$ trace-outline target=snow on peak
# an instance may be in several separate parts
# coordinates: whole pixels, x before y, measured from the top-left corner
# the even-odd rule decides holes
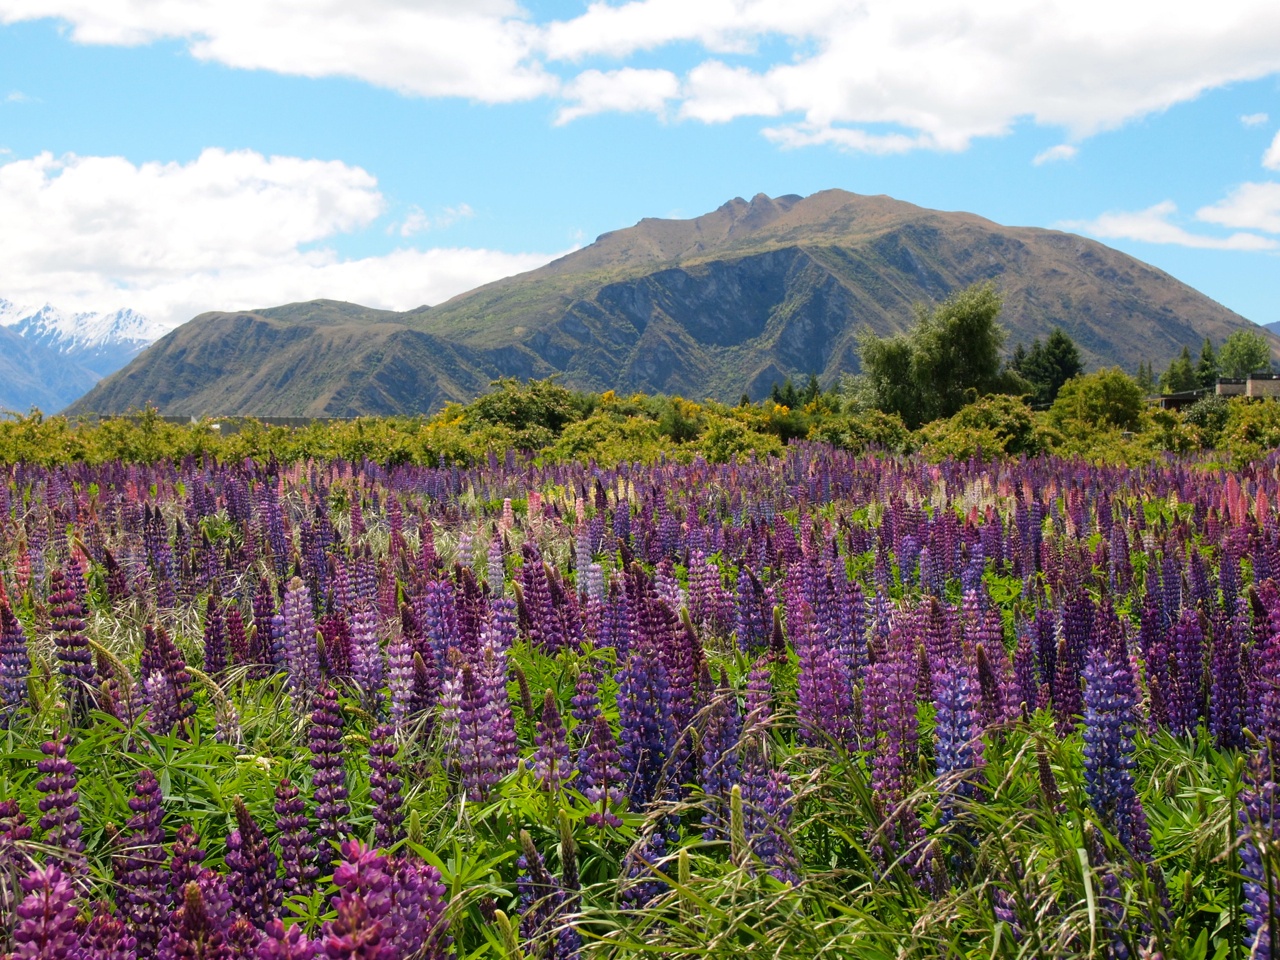
[[[140,348],[156,339],[165,332],[156,324],[131,309],[126,308],[110,312],[88,312],[70,313],[48,304],[38,308],[31,308],[0,298],[0,326],[14,327],[24,336],[36,339],[62,353],[122,345]]]

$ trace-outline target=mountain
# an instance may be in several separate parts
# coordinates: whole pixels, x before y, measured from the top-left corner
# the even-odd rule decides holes
[[[93,373],[98,380],[122,368],[159,336],[161,331],[145,317],[127,308],[107,313],[84,312],[69,313],[47,304],[37,309],[26,308],[0,298],[0,327],[8,327],[30,341],[38,343]]]
[[[57,412],[90,389],[99,378],[88,369],[66,359],[55,351],[39,343],[28,340],[10,328],[0,326],[0,412],[27,413],[35,406],[46,412]]]
[[[1074,338],[1090,366],[1117,364],[1133,370],[1142,359],[1162,367],[1186,345],[1221,341],[1235,329],[1258,327],[1161,271],[1087,238],[1051,230],[1002,226],[973,214],[933,211],[885,197],[830,190],[812,195],[734,199],[711,213],[691,220],[646,219],[536,270],[485,285],[439,305],[396,314],[327,300],[238,313],[205,313],[164,337],[73,405],[72,412],[120,412],[152,401],[166,414],[339,416],[431,412],[449,400],[469,400],[499,376],[542,377],[559,373],[568,385],[589,389],[662,392],[735,401],[745,392],[758,399],[776,380],[816,373],[824,383],[858,368],[857,336],[864,327],[885,336],[911,325],[914,304],[932,302],[976,281],[995,280],[1004,293],[1009,345],[1043,337],[1060,325]]]

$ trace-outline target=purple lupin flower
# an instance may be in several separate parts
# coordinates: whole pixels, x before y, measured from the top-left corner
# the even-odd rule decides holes
[[[883,865],[891,864],[902,851],[916,842],[921,834],[918,820],[905,801],[909,792],[910,774],[915,765],[918,724],[915,693],[916,679],[910,645],[899,628],[893,628],[885,655],[872,664],[866,686],[866,710],[875,741],[871,760],[873,798],[885,815],[884,824],[872,834],[872,846]]]
[[[620,769],[621,760],[613,733],[606,718],[597,712],[579,757],[578,784],[584,796],[594,804],[599,804],[599,809],[588,816],[587,822],[595,826],[620,826],[622,822],[610,809],[611,805],[621,802],[625,795],[623,791],[623,775]]]
[[[300,577],[293,577],[285,592],[283,604],[284,630],[283,644],[288,687],[298,710],[308,703],[320,684],[320,667],[316,625],[310,591]]]
[[[498,704],[491,701],[490,688],[483,675],[479,675],[471,663],[462,666],[457,739],[463,786],[468,794],[484,800],[506,771],[500,766],[500,741],[504,739],[500,729],[502,721]],[[509,706],[505,713],[510,717]]]
[[[314,839],[306,812],[306,804],[298,789],[288,778],[283,778],[276,788],[274,808],[281,863],[283,870],[283,891],[285,896],[309,892],[318,874],[318,870],[314,863]]]
[[[1229,619],[1220,619],[1214,632],[1212,647],[1212,674],[1210,704],[1210,726],[1216,742],[1222,750],[1244,747],[1245,701],[1242,655],[1249,637],[1249,623],[1246,616],[1238,615]]]
[[[243,616],[239,608],[235,603],[231,603],[227,609],[225,626],[228,661],[231,666],[241,667],[251,663],[250,647]]]
[[[72,584],[66,581],[61,570],[56,569],[51,573],[49,602],[55,636],[56,653],[65,696],[73,723],[82,725],[87,721],[89,712],[96,704],[94,693],[96,678],[90,646],[84,631],[88,608]]]
[[[196,711],[191,677],[183,654],[162,628],[148,625],[144,629],[144,642],[140,667],[143,677],[143,688],[148,706],[148,722],[155,733],[165,735],[174,732],[185,739],[189,733],[188,726]]]
[[[566,732],[552,690],[546,689],[541,716],[536,729],[536,745],[533,768],[535,775],[548,792],[557,793],[574,772],[569,760],[569,751]]]
[[[77,914],[71,881],[55,863],[35,868],[19,881],[24,896],[16,911],[18,920],[12,935],[16,949],[12,955],[15,960],[78,960],[80,953],[79,938],[75,929]]]
[[[1175,734],[1192,734],[1203,711],[1204,661],[1204,635],[1196,610],[1184,609],[1171,630],[1169,637],[1170,654],[1169,687],[1164,691],[1170,726]]]
[[[202,863],[207,853],[199,846],[200,840],[193,827],[188,823],[183,823],[178,829],[173,846],[169,866],[171,899],[170,906],[175,909],[179,904],[177,898],[188,883],[198,881],[203,873]]]
[[[600,712],[596,673],[589,667],[584,666],[580,671],[575,683],[575,693],[571,700],[571,714],[576,723],[574,733],[576,739],[583,741],[589,736],[595,716]]]
[[[28,694],[27,683],[30,667],[26,636],[21,623],[13,613],[7,599],[0,594],[0,729],[6,728],[12,715],[27,704]]]
[[[1102,823],[1134,857],[1145,858],[1150,857],[1150,836],[1144,811],[1136,792],[1132,772],[1135,766],[1133,737],[1136,727],[1136,697],[1132,674],[1128,665],[1114,663],[1106,652],[1095,650],[1090,654],[1085,667],[1084,714],[1084,746],[1086,788],[1090,804]]]
[[[628,793],[632,809],[641,810],[657,797],[665,765],[676,742],[677,733],[672,720],[672,705],[666,670],[655,650],[642,646],[630,656],[617,678],[619,687],[617,696],[621,729],[621,750],[622,770],[628,784]]]
[[[311,717],[310,738],[313,796],[316,803],[316,865],[321,874],[325,874],[334,854],[334,844],[349,833],[347,819],[350,814],[342,750],[342,718],[336,693],[333,687],[327,685],[319,692]]]
[[[416,957],[422,960],[444,960],[453,956],[450,948],[452,941],[448,934],[446,889],[436,868],[417,859],[399,858],[390,861],[391,876],[389,914],[393,921],[391,944],[397,957]]]
[[[818,633],[809,604],[801,599],[796,603],[795,632],[792,639],[799,661],[799,672],[797,696],[797,718],[805,741],[814,746],[830,743],[839,748],[850,749],[854,743],[856,733],[853,722],[852,685],[846,661],[835,647],[829,646]]]
[[[135,960],[139,956],[136,938],[130,934],[123,920],[110,911],[110,905],[104,901],[93,904],[91,918],[80,938],[83,960]]]
[[[227,835],[225,861],[228,871],[227,882],[232,901],[237,911],[260,929],[269,921],[278,917],[282,899],[281,885],[277,876],[277,860],[270,850],[265,836],[239,797],[234,799],[234,814],[238,826]]]
[[[203,640],[203,668],[205,673],[216,679],[225,671],[228,662],[226,636],[226,624],[221,601],[215,594],[209,594],[206,603]]]
[[[44,775],[35,785],[43,795],[37,804],[42,814],[39,823],[46,844],[55,850],[50,856],[51,861],[58,862],[72,875],[83,873],[87,866],[84,854],[76,767],[65,757],[69,738],[42,743],[41,749],[46,758],[37,763],[37,770]]]
[[[375,845],[387,850],[404,839],[403,819],[404,820],[402,791],[404,784],[401,774],[401,767],[396,758],[397,751],[394,726],[385,724],[375,727],[371,734],[370,753],[370,800],[374,804],[375,834]]]
[[[163,931],[171,900],[170,875],[166,867],[160,785],[151,770],[144,770],[135,786],[134,795],[128,802],[132,814],[122,836],[123,846],[117,865],[119,889],[117,902],[121,913],[129,922],[131,931],[142,951],[148,952],[154,949]]]
[[[530,948],[533,955],[548,960],[572,960],[578,956],[581,944],[581,937],[569,922],[574,898],[550,872],[527,831],[521,830],[520,834],[521,856],[517,859],[520,873],[517,883],[521,910],[520,931]]]
[[[409,718],[412,709],[415,680],[415,653],[412,637],[402,629],[393,636],[387,648],[388,680],[390,699],[390,716],[397,727],[403,726]]]
[[[752,851],[777,879],[792,883],[796,882],[795,868],[796,858],[787,835],[792,808],[793,794],[789,777],[784,771],[773,769],[765,758],[758,737],[749,737],[743,748],[741,790],[744,818],[744,833]]]

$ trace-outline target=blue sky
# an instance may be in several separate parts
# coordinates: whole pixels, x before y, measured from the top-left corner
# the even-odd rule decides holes
[[[420,0],[307,0],[0,0],[0,298],[72,309],[136,308],[166,329],[206,309],[243,308],[324,296],[401,309],[440,300],[491,279],[530,267],[645,216],[698,216],[735,196],[805,194],[832,187],[894,197],[928,207],[971,211],[1003,223],[1072,229],[1101,239],[1170,272],[1256,322],[1280,321],[1280,4],[1251,0],[1196,4],[995,0],[974,4],[921,0],[637,0],[611,3]]]

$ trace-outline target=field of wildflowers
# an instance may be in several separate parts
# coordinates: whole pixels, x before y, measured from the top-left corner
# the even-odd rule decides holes
[[[802,441],[775,457],[628,466],[542,465],[510,455],[467,469],[333,461],[5,466],[0,477],[0,955],[22,959],[253,958],[896,957],[1270,958],[1280,915],[1280,798],[1272,761],[1280,744],[1280,466],[1274,458],[1228,474],[1169,461],[1134,469],[1047,458],[994,462],[865,457]]]

